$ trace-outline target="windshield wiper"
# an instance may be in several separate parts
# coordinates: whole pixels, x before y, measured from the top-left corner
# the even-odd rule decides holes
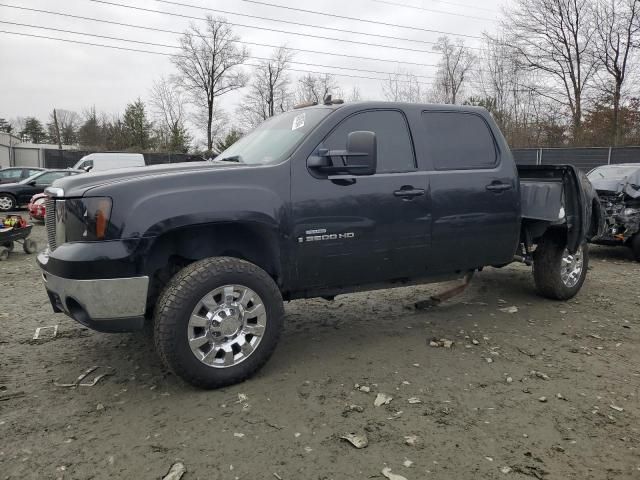
[[[240,163],[244,163],[241,155],[235,155],[227,157],[226,157],[222,159],[216,159],[214,160],[221,161],[231,162]]]

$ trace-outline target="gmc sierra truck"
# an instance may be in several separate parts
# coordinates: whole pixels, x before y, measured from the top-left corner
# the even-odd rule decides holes
[[[63,312],[84,325],[102,332],[121,332],[142,329],[146,321],[152,322],[156,349],[167,366],[186,381],[203,388],[215,388],[244,380],[265,363],[276,346],[283,324],[283,300],[316,297],[330,298],[349,292],[456,279],[489,266],[501,267],[515,261],[532,264],[536,289],[542,296],[560,300],[572,298],[584,284],[588,263],[587,240],[597,232],[591,208],[597,200],[586,179],[570,166],[530,166],[517,168],[505,140],[489,114],[483,108],[375,102],[343,104],[328,99],[322,104],[296,109],[271,118],[222,153],[216,161],[156,166],[76,176],[57,181],[47,192],[46,221],[48,248],[37,258],[54,312]]]

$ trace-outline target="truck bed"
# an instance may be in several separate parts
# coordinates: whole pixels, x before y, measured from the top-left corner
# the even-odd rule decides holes
[[[578,247],[580,242],[590,231],[592,223],[592,205],[595,193],[585,175],[576,168],[569,165],[563,165],[527,166],[517,166],[520,182],[523,227],[528,227],[534,238],[537,231],[543,231],[535,226],[542,224],[548,224],[566,229],[567,233],[567,247],[572,251]]]

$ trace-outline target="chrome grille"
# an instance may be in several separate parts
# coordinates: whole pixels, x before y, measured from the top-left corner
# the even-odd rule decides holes
[[[56,214],[55,201],[52,197],[47,197],[45,204],[45,224],[47,232],[47,237],[50,250],[53,251],[57,247],[56,236],[56,220],[55,218]]]

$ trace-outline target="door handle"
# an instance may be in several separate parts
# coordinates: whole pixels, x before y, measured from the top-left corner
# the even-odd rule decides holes
[[[486,186],[486,190],[498,193],[508,190],[512,189],[512,185],[511,184],[503,183],[492,183]]]
[[[394,196],[405,199],[411,199],[415,197],[425,195],[425,189],[418,189],[411,186],[402,186],[401,189],[394,191]]]

